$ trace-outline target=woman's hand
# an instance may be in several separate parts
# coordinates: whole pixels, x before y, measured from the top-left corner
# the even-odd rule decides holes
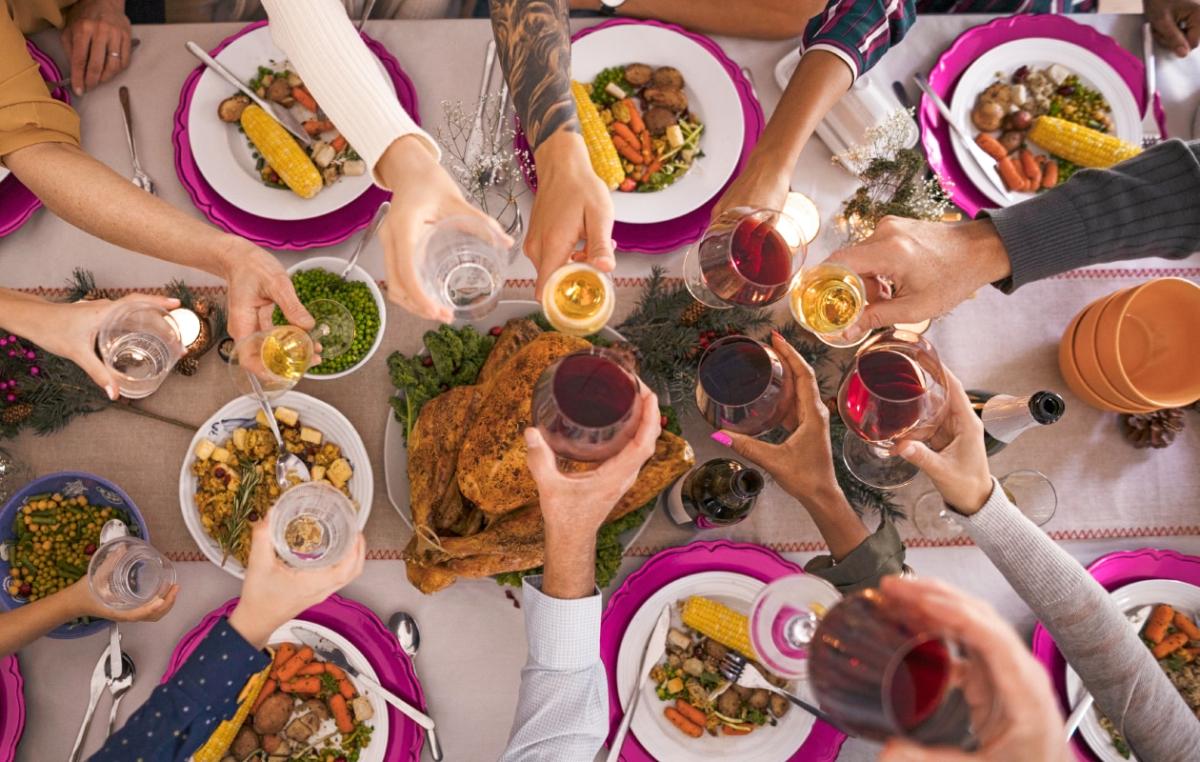
[[[944,370],[948,411],[932,441],[939,444],[947,443],[936,452],[922,442],[903,440],[896,445],[895,452],[922,470],[932,481],[946,503],[961,513],[969,515],[978,511],[992,494],[993,486],[985,448],[983,423],[972,407],[961,383],[949,370]]]
[[[1150,22],[1155,39],[1162,45],[1170,49],[1180,58],[1186,57],[1190,52],[1200,46],[1200,0],[1145,0],[1144,9],[1146,20]]]
[[[275,554],[268,520],[260,520],[253,525],[250,551],[240,599],[229,619],[230,625],[256,648],[262,648],[276,629],[305,610],[324,601],[327,597],[351,582],[362,573],[365,557],[365,539],[360,532],[350,553],[335,565],[318,569],[304,570],[290,567]]]
[[[93,594],[86,574],[64,590],[62,594],[68,596],[71,602],[70,607],[76,612],[75,616],[86,616],[118,622],[157,622],[173,608],[179,589],[178,585],[172,585],[164,596],[134,609],[120,610],[108,607]]]
[[[45,325],[54,327],[38,337],[28,337],[47,351],[70,360],[76,364],[98,385],[103,388],[110,399],[115,400],[119,397],[119,387],[116,379],[97,353],[96,348],[99,331],[110,313],[121,305],[142,302],[158,306],[165,310],[175,309],[180,305],[177,299],[141,294],[132,294],[115,301],[104,299],[63,304],[45,302],[30,307],[46,314]]]
[[[765,151],[752,154],[743,171],[737,175],[718,201],[711,214],[711,219],[715,221],[724,213],[736,208],[782,210],[786,203],[790,185],[790,174],[792,167],[776,157],[767,155]]]
[[[524,251],[537,269],[536,294],[539,300],[544,286],[553,272],[571,260],[586,261],[603,272],[611,272],[615,267],[612,233],[614,213],[611,194],[592,169],[582,137],[576,132],[561,130],[548,137],[536,150],[535,159],[538,172],[538,189],[535,195],[527,234],[524,241]],[[576,250],[579,241],[584,241],[584,249]]]
[[[463,215],[476,217],[485,222],[508,247],[514,243],[495,220],[470,204],[421,138],[417,136],[405,136],[395,141],[376,165],[376,174],[393,192],[392,204],[378,233],[385,251],[388,299],[416,316],[448,323],[453,319],[452,311],[426,293],[422,273],[423,253],[419,245],[435,223],[449,217]]]
[[[132,39],[131,24],[124,12],[124,0],[79,0],[68,11],[61,39],[71,67],[71,85],[77,97],[101,83],[106,82],[129,66]]]
[[[285,269],[273,255],[244,239],[233,237],[228,251],[224,257],[222,271],[228,285],[227,305],[228,313],[228,332],[233,339],[239,340],[252,333],[271,328],[274,309],[278,305],[288,322],[307,331],[314,327],[314,320],[300,301],[293,284]]]
[[[786,383],[794,397],[793,404],[794,429],[782,444],[776,445],[733,432],[721,431],[711,436],[715,441],[730,446],[737,453],[752,461],[768,472],[783,489],[798,500],[807,503],[815,497],[839,491],[833,466],[829,429],[829,413],[821,397],[814,371],[792,346],[778,333],[772,331],[771,344],[783,361]]]
[[[987,602],[969,596],[937,580],[887,577],[879,584],[883,594],[921,626],[937,631],[967,649],[974,674],[966,675],[965,695],[977,722],[980,748],[972,753],[953,749],[922,747],[914,743],[895,739],[888,742],[880,758],[882,762],[1002,762],[1021,759],[1060,762],[1070,758],[1063,736],[1063,720],[1047,674],[1014,631]]]
[[[643,386],[641,392],[641,414],[635,438],[620,452],[593,470],[577,473],[563,473],[558,469],[556,456],[537,429],[526,429],[527,463],[538,489],[538,498],[545,525],[545,571],[541,590],[549,596],[563,599],[582,598],[592,594],[595,586],[596,534],[620,499],[634,484],[642,466],[654,453],[661,430],[661,414],[656,395]]]

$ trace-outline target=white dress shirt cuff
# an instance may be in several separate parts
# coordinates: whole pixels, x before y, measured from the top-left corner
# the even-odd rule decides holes
[[[553,598],[541,592],[541,576],[525,578],[523,586],[523,606],[530,663],[545,669],[567,671],[586,669],[600,661],[599,643],[602,606],[599,589],[587,598],[568,600]]]

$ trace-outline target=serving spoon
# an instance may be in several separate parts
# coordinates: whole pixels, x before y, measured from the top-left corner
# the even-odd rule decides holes
[[[415,657],[418,651],[420,642],[420,633],[415,619],[408,613],[401,611],[397,611],[389,618],[389,627],[397,638],[402,649],[409,657],[415,674]],[[442,760],[444,756],[435,729],[428,729],[426,732],[430,753],[435,762]]]
[[[254,391],[253,395],[260,407],[274,436],[277,446],[277,455],[275,469],[276,481],[283,490],[292,486],[292,481],[289,477],[294,475],[302,482],[310,481],[311,477],[308,468],[298,456],[287,451],[286,447],[274,415],[274,412],[258,380],[252,373],[246,374]]]

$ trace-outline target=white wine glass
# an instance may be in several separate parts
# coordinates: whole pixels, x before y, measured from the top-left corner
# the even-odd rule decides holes
[[[824,262],[811,268],[805,268],[794,278],[789,295],[789,306],[794,319],[818,339],[829,346],[842,348],[856,346],[866,339],[868,331],[854,338],[848,338],[845,332],[859,320],[867,303],[865,285],[861,277],[851,269],[835,263]]]
[[[570,335],[585,336],[599,332],[609,321],[615,308],[615,292],[611,276],[584,262],[571,262],[559,268],[552,273],[543,291],[542,302],[543,312],[548,322],[558,331]]]
[[[292,325],[279,326],[247,336],[235,345],[229,361],[229,369],[234,385],[242,395],[257,397],[260,392],[268,399],[274,399],[293,388],[308,369],[324,359],[331,359],[342,354],[352,346],[355,334],[355,321],[348,309],[335,300],[317,299],[305,305],[314,318],[315,326],[310,332]]]

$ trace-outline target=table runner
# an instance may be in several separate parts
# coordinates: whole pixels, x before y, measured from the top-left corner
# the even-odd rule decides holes
[[[1172,275],[1200,280],[1200,267],[1112,268],[1081,270],[1024,287],[1009,297],[987,287],[933,326],[930,335],[944,362],[970,388],[1022,394],[1043,388],[1062,392],[1069,410],[1060,423],[1025,435],[990,462],[998,477],[1018,468],[1036,468],[1049,475],[1059,493],[1059,509],[1045,529],[1058,540],[1200,534],[1200,518],[1196,511],[1200,482],[1195,456],[1200,449],[1200,417],[1190,416],[1176,443],[1166,450],[1136,450],[1125,442],[1114,415],[1090,408],[1072,395],[1059,374],[1056,356],[1058,340],[1071,317],[1092,300],[1149,277]],[[155,544],[177,562],[203,560],[181,519],[177,495],[177,476],[193,432],[126,412],[108,411],[74,420],[64,431],[42,438],[25,432],[11,449],[40,473],[67,467],[99,473],[126,488],[145,516]],[[419,347],[421,334],[435,325],[391,308],[381,349],[365,366],[346,378],[329,381],[304,380],[297,388],[337,407],[358,430],[371,457],[375,475],[375,499],[366,529],[370,559],[397,559],[411,533],[388,502],[382,461],[388,397],[392,391],[385,358],[397,348],[409,354]],[[820,551],[825,547],[812,521],[799,505],[772,483],[749,519],[736,527],[710,531],[703,536],[758,542],[780,551]],[[235,394],[222,361],[210,351],[195,377],[171,376],[158,393],[139,404],[144,408],[197,426]],[[662,511],[654,511],[628,552],[642,557],[694,538],[692,530],[675,526]],[[710,431],[689,399],[674,401],[699,461],[730,453],[707,438]],[[635,305],[643,280],[619,277],[616,325]],[[906,521],[900,531],[913,546],[969,544],[969,539],[929,540]],[[922,476],[896,494],[896,503],[907,510],[930,485]],[[843,356],[833,355],[819,371],[825,380],[826,393],[832,395]],[[532,282],[513,279],[506,284],[505,298],[532,299]],[[221,296],[220,289],[204,289],[207,294]],[[981,335],[979,326],[993,326]]]

